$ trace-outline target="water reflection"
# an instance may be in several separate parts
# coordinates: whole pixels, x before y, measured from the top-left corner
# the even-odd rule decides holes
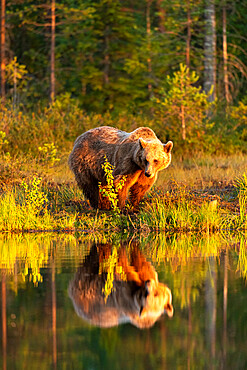
[[[102,327],[110,327],[129,322],[139,328],[147,328],[153,326],[164,312],[170,317],[173,317],[172,295],[170,290],[165,284],[158,282],[158,275],[153,266],[147,260],[139,248],[138,243],[133,241],[127,245],[127,243],[121,244],[118,249],[110,244],[94,244],[84,262],[77,272],[69,287],[69,293],[74,305],[76,311],[78,315],[91,324]]]
[[[109,238],[81,234],[75,235],[57,234],[7,235],[0,235],[0,369],[35,369],[41,367],[48,369],[54,368],[97,369],[126,369],[126,362],[129,369],[247,369],[247,332],[246,328],[247,312],[246,306],[247,296],[246,282],[247,274],[247,252],[246,235],[224,236],[214,234],[203,237],[193,234],[168,237],[164,234],[149,235],[145,238],[141,236],[133,242],[123,242],[120,236],[113,235]],[[144,330],[138,330],[142,323],[140,318],[144,313],[152,294],[145,296],[146,289],[152,291],[152,278],[157,287],[157,272],[160,282],[166,283],[171,290],[176,313],[170,321],[165,315],[156,321],[156,310],[152,320],[156,324]],[[91,325],[93,318],[80,304],[87,291],[96,301],[96,307],[107,310],[110,306],[111,317],[106,313],[103,324],[109,328],[102,328],[102,317],[99,324]],[[84,320],[76,314],[72,301],[78,306],[76,310],[83,311]],[[131,321],[133,325],[115,325],[122,321]],[[92,285],[92,291],[85,286],[85,281]],[[142,277],[142,266],[146,274]],[[123,296],[129,298],[123,302]],[[95,298],[98,289],[99,297]],[[68,296],[68,286],[71,297]]]

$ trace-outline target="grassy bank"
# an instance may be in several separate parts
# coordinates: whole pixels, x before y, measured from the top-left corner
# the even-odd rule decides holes
[[[87,232],[91,231],[109,232],[116,231],[123,232],[130,230],[149,232],[154,231],[185,232],[189,231],[210,232],[221,230],[234,230],[247,229],[247,216],[246,212],[247,202],[247,175],[237,177],[226,184],[223,180],[221,185],[199,187],[194,184],[190,186],[186,184],[178,183],[174,180],[167,182],[165,186],[154,187],[141,204],[139,214],[119,214],[112,212],[96,211],[91,208],[74,182],[59,182],[49,179],[48,174],[45,179],[36,175],[3,186],[0,198],[0,232],[6,232],[53,230],[59,230],[74,231],[79,230]]]

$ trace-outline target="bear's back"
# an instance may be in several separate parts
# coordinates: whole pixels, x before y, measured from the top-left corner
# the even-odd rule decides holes
[[[101,142],[113,144],[119,144],[124,140],[129,137],[128,133],[113,127],[107,126],[103,126],[95,128],[94,128],[84,133],[77,138],[75,142],[75,146],[85,141],[96,142]]]
[[[141,138],[145,140],[151,140],[151,141],[155,140],[159,140],[155,134],[153,130],[148,127],[140,127],[138,128],[129,134],[129,138],[131,141],[135,141]]]

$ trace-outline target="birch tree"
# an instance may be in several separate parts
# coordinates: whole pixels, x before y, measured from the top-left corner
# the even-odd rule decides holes
[[[229,103],[230,99],[229,89],[228,74],[228,61],[227,42],[227,33],[226,28],[227,24],[226,11],[226,6],[224,3],[223,8],[223,75],[224,87],[225,97],[227,104]]]
[[[214,86],[214,90],[209,97],[209,101],[212,102],[215,100],[216,96],[216,30],[215,9],[215,5],[214,0],[210,0],[206,2],[205,9],[205,28],[204,51],[204,89],[207,94],[210,91],[212,86]]]
[[[2,103],[4,103],[5,99],[5,64],[6,66],[5,57],[5,0],[1,0],[1,91]]]
[[[55,0],[52,0],[51,3],[51,55],[50,59],[51,65],[50,86],[50,97],[51,103],[54,101],[55,97]]]

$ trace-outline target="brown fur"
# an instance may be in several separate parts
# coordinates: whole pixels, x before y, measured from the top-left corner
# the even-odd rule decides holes
[[[91,324],[103,327],[111,327],[122,323],[129,322],[140,328],[146,328],[152,326],[165,311],[169,317],[173,317],[172,297],[170,289],[165,285],[159,282],[157,274],[153,267],[145,258],[135,244],[128,260],[126,250],[123,246],[119,249],[117,266],[122,268],[128,281],[122,279],[117,271],[116,265],[114,271],[113,289],[106,301],[104,293],[105,282],[107,278],[107,273],[103,272],[99,274],[100,267],[103,262],[108,260],[111,253],[111,245],[107,244],[105,245],[101,244],[92,248],[82,267],[79,269],[69,287],[69,293],[74,305],[76,313]]]
[[[99,181],[105,186],[105,175],[102,166],[105,160],[105,155],[114,168],[113,174],[115,184],[117,184],[125,174],[127,177],[124,186],[118,193],[118,198],[120,210],[124,208],[128,193],[130,193],[130,201],[136,210],[140,201],[156,180],[158,171],[166,168],[170,164],[171,158],[172,142],[170,141],[166,144],[162,144],[151,129],[146,127],[141,127],[130,133],[125,132],[112,127],[104,126],[98,128],[92,129],[84,133],[76,139],[73,149],[69,157],[69,166],[74,173],[76,181],[93,208],[109,209],[110,205],[106,198],[103,198],[99,192]]]

